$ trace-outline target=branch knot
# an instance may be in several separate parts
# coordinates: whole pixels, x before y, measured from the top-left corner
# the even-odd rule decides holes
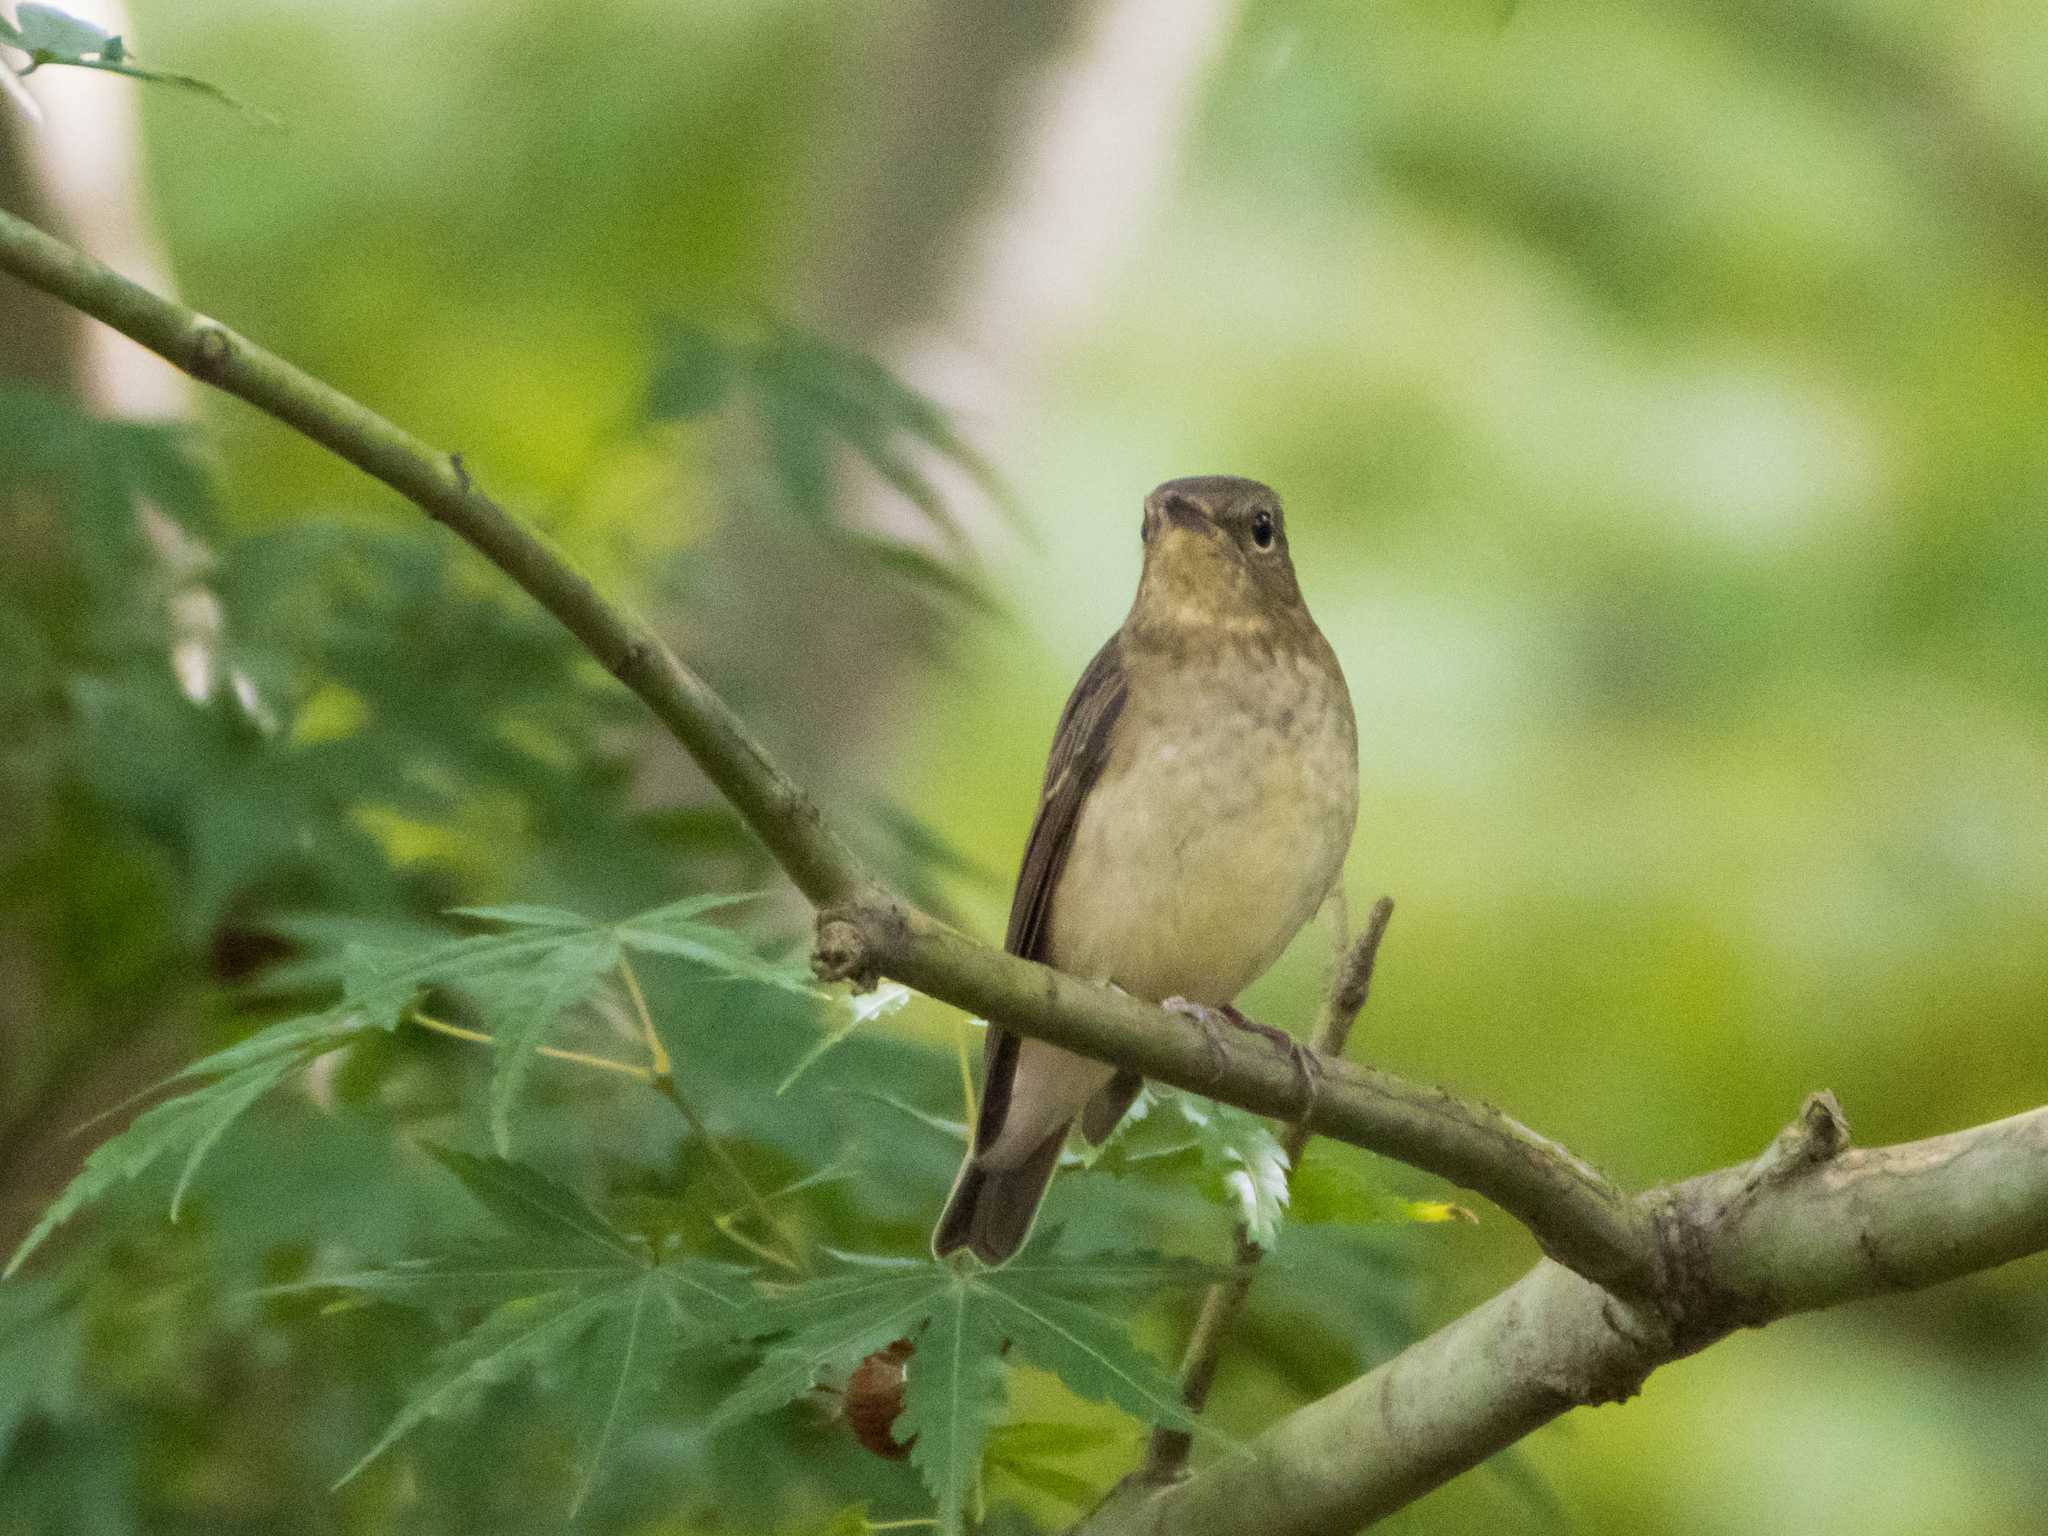
[[[906,916],[899,905],[884,894],[871,892],[820,907],[817,914],[811,969],[821,982],[848,981],[856,994],[871,991],[879,983],[887,957],[902,939]]]
[[[1745,1184],[1749,1188],[1781,1182],[1821,1163],[1834,1159],[1850,1142],[1850,1126],[1834,1094],[1826,1089],[1809,1095],[1795,1119],[1781,1131],[1752,1164]]]
[[[187,364],[188,371],[201,381],[217,385],[221,383],[234,350],[233,338],[225,326],[201,316],[192,333],[191,355]]]

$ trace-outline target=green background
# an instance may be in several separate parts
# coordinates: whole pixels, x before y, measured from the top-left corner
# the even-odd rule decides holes
[[[713,418],[650,439],[632,431],[666,314],[737,326],[764,311],[876,352],[940,307],[1035,122],[1035,87],[1087,31],[1089,7],[838,3],[290,5],[252,0],[137,0],[134,46],[150,63],[198,72],[287,120],[281,135],[164,91],[143,95],[149,192],[184,295],[466,460],[623,594],[657,612],[846,820],[886,792],[990,872],[949,886],[976,931],[996,937],[1058,702],[1130,596],[1144,490],[1178,473],[1249,473],[1281,489],[1306,596],[1347,668],[1361,725],[1363,811],[1346,881],[1354,912],[1385,891],[1400,905],[1353,1056],[1496,1102],[1636,1186],[1752,1156],[1815,1087],[1835,1089],[1864,1144],[1927,1136],[2048,1101],[2048,12],[2030,0],[1256,1],[1237,10],[1195,89],[1162,196],[1117,212],[1116,263],[992,414],[943,398],[1022,508],[1023,537],[967,492],[979,564],[1005,613],[945,616],[789,552],[793,524],[768,514],[745,428]],[[1525,1443],[1551,1503],[1481,1474],[1419,1502],[1388,1530],[1990,1535],[2048,1529],[2048,1269],[2037,1259],[1927,1295],[1790,1321],[1661,1371],[1635,1403],[1576,1414]],[[258,530],[319,510],[393,522],[407,515],[339,465],[231,402],[204,404],[225,522]],[[1510,1281],[1535,1255],[1526,1234],[1488,1207],[1479,1222],[1403,1234],[1423,1275],[1422,1321],[1441,1322]],[[1304,1026],[1327,955],[1314,930],[1250,996],[1260,1016]],[[1252,1358],[1232,1357],[1216,1412],[1248,1431],[1288,1400]],[[769,625],[736,598],[772,564],[808,623]],[[1059,226],[1032,229],[1020,258],[1056,272],[1070,257]],[[666,792],[670,747],[647,740],[646,794]],[[933,1008],[900,1027],[949,1044],[952,1022]],[[681,556],[697,574],[680,589],[648,577]],[[470,864],[516,886],[480,845]]]

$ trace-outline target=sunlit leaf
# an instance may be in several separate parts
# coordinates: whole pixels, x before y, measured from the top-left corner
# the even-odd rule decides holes
[[[26,0],[15,8],[19,26],[12,41],[25,51],[49,54],[64,62],[97,55],[114,40],[111,34],[96,25],[53,6]]]
[[[1288,1164],[1284,1149],[1266,1121],[1250,1112],[1191,1094],[1148,1083],[1105,1145],[1082,1151],[1083,1162],[1111,1168],[1157,1166],[1151,1171],[1168,1172],[1192,1165],[1204,1191],[1226,1202],[1252,1241],[1269,1250],[1278,1243],[1281,1219],[1289,1200]]]

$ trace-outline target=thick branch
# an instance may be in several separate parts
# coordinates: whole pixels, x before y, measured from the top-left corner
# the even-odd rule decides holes
[[[1008,1027],[1212,1096],[1414,1164],[1490,1197],[1531,1228],[1546,1251],[1589,1277],[1627,1288],[1646,1278],[1647,1233],[1621,1193],[1588,1165],[1497,1111],[1338,1062],[1328,1063],[1305,1114],[1303,1079],[1286,1053],[1261,1043],[1211,1041],[1196,1028],[1109,989],[1080,982],[976,943],[916,912],[875,884],[808,798],[775,767],[723,700],[678,660],[646,625],[611,606],[551,544],[476,488],[457,457],[441,455],[365,407],[218,323],[151,293],[17,218],[0,212],[0,268],[115,328],[201,380],[260,408],[392,487],[469,542],[550,611],[669,728],[821,912],[820,957],[825,973],[864,980],[883,973]]]
[[[1234,1536],[1254,1508],[1262,1536],[1321,1536],[1350,1531],[1392,1512],[1574,1407],[1625,1400],[1657,1366],[1698,1350],[1740,1327],[1880,1293],[1920,1288],[2048,1248],[2048,1108],[1945,1136],[1879,1150],[1836,1152],[1844,1129],[1830,1100],[1818,1095],[1808,1113],[1759,1160],[1640,1197],[1657,1222],[1664,1273],[1653,1295],[1627,1303],[1554,1263],[1544,1262],[1503,1293],[1360,1378],[1276,1423],[1246,1448],[1164,1489],[1129,1483],[1080,1528],[1086,1536]]]

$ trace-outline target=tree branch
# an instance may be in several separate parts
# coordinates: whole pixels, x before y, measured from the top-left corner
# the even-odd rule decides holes
[[[1624,1192],[1575,1155],[1494,1108],[1339,1059],[1321,1058],[1315,1080],[1307,1084],[1291,1052],[1249,1031],[1211,1034],[1105,985],[1080,980],[976,942],[900,904],[865,897],[820,911],[818,962],[821,977],[864,982],[883,974],[1015,1031],[1277,1119],[1304,1123],[1309,1131],[1395,1158],[1484,1195],[1528,1227],[1544,1251],[1589,1278],[1624,1291],[1644,1288],[1652,1282],[1653,1235]]]
[[[1368,1373],[1273,1425],[1245,1449],[1164,1488],[1127,1482],[1079,1528],[1078,1536],[1235,1536],[1254,1507],[1262,1536],[1331,1536],[1380,1519],[1574,1407],[1625,1400],[1656,1367],[1705,1347],[1741,1327],[1880,1293],[1918,1289],[2048,1248],[2048,1108],[1933,1139],[1870,1151],[1841,1151],[1847,1130],[1829,1095],[1815,1095],[1801,1116],[1760,1158],[1639,1197],[1658,1229],[1663,1273],[1653,1294],[1627,1302],[1548,1260],[1496,1297]]]
[[[1084,1525],[1098,1536],[1171,1531],[1196,1536],[1242,1529],[1249,1508],[1273,1536],[1342,1532],[1397,1508],[1573,1406],[1625,1399],[1657,1365],[1701,1348],[1736,1328],[1878,1292],[1917,1288],[2048,1247],[2048,1110],[1878,1152],[1841,1152],[1847,1129],[1824,1094],[1758,1160],[1631,1199],[1571,1153],[1493,1109],[1332,1058],[1308,1081],[1287,1052],[1251,1034],[1218,1039],[1137,1000],[978,944],[915,910],[873,880],[802,792],[775,767],[730,709],[642,623],[608,604],[555,548],[475,487],[458,458],[440,455],[371,411],[212,320],[158,297],[17,218],[0,211],[0,269],[108,324],[203,381],[254,404],[389,485],[469,542],[549,610],[669,728],[820,911],[815,963],[821,975],[866,985],[883,973],[1011,1029],[1404,1161],[1489,1197],[1525,1224],[1550,1257],[1504,1293],[1383,1365],[1272,1426],[1250,1449],[1165,1488],[1129,1482]]]
[[[1340,1062],[1328,1062],[1306,1107],[1302,1079],[1287,1053],[1257,1038],[1214,1042],[1196,1027],[1103,986],[1084,983],[970,940],[917,911],[873,880],[809,799],[771,761],[729,707],[643,623],[610,605],[553,545],[478,489],[457,456],[441,455],[371,410],[211,319],[156,295],[19,219],[0,212],[0,268],[127,335],[202,381],[258,407],[394,489],[480,551],[556,617],[662,720],[820,912],[820,974],[866,984],[882,973],[1010,1028],[1279,1119],[1302,1119],[1310,1130],[1401,1159],[1491,1198],[1529,1227],[1545,1251],[1592,1278],[1626,1288],[1647,1282],[1648,1235],[1619,1189],[1571,1154],[1493,1109]]]
[[[441,455],[373,411],[208,317],[164,299],[12,215],[0,211],[0,268],[135,340],[199,380],[258,407],[392,488],[476,548],[552,614],[610,671],[642,698],[742,815],[803,893],[815,902],[837,899],[862,888],[868,878],[851,852],[823,822],[814,804],[777,769],[722,699],[679,662],[648,626],[609,604],[550,542],[477,489],[457,456]]]

